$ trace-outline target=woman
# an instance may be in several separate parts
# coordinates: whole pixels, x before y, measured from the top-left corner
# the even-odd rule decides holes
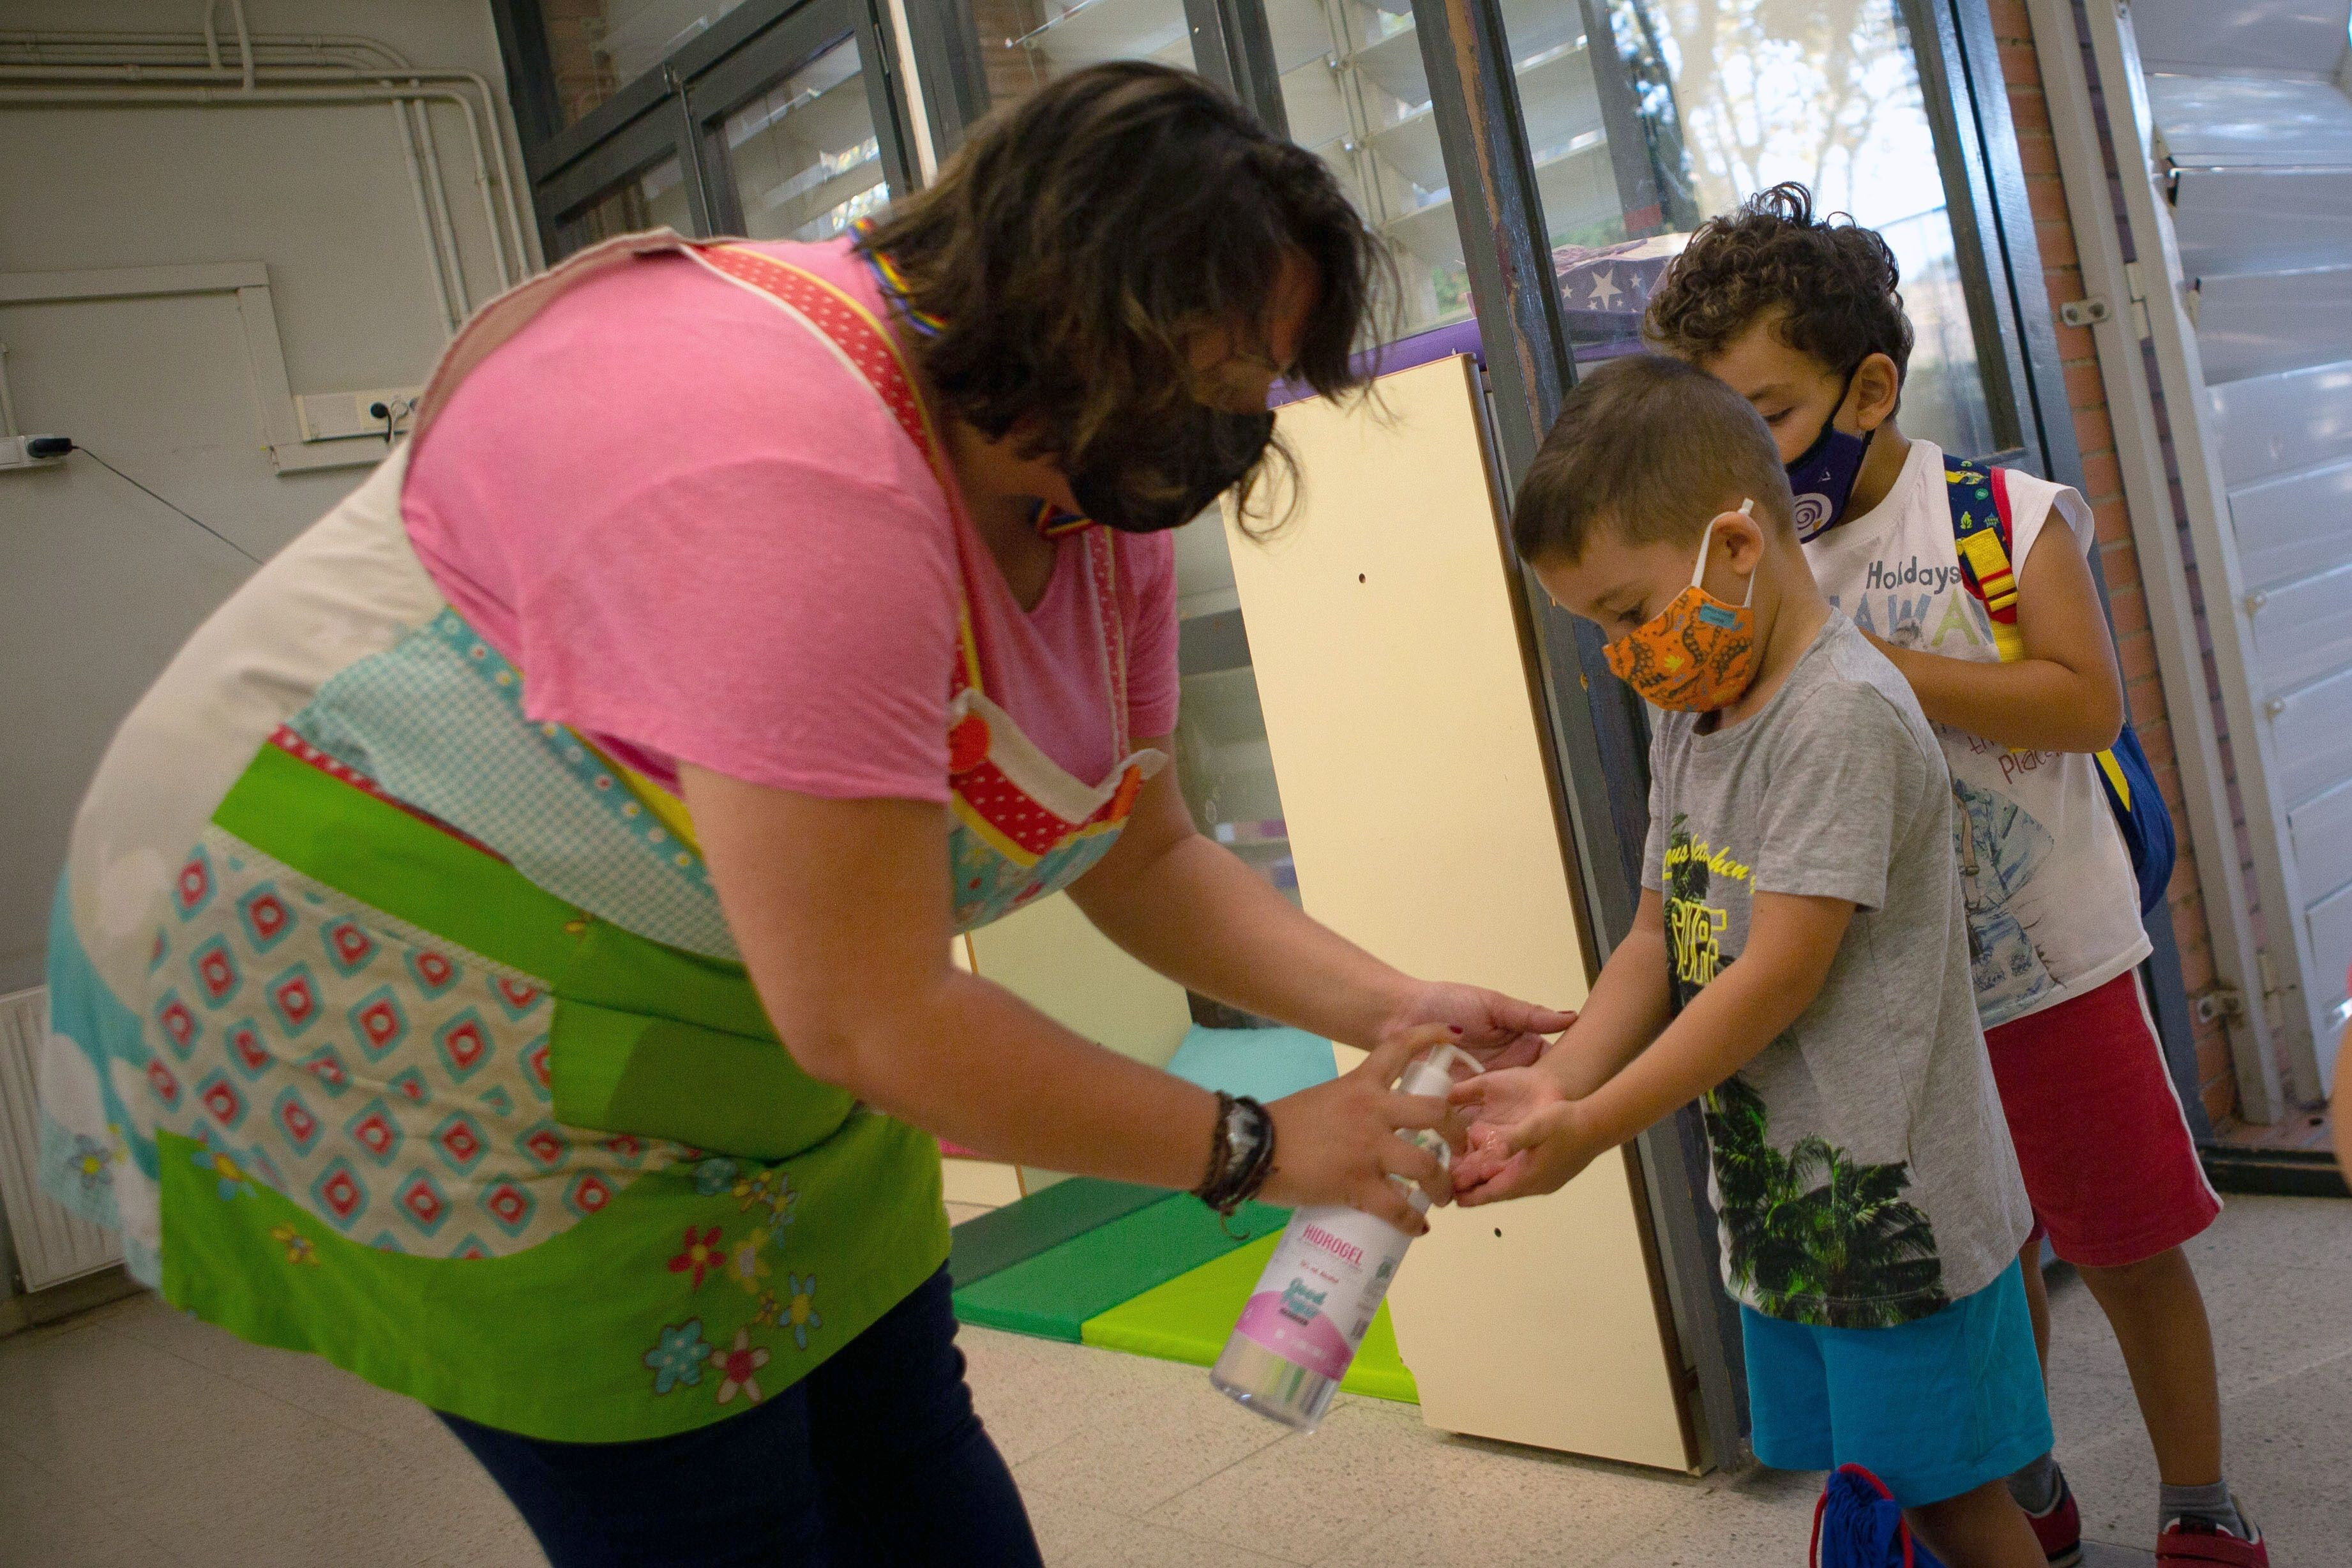
[[[1034,1563],[1018,1494],[971,1411],[953,1340],[935,1134],[1005,1160],[1196,1191],[1211,1201],[1350,1202],[1412,1226],[1390,1174],[1446,1193],[1444,1171],[1391,1130],[1437,1124],[1443,1108],[1389,1091],[1408,1052],[1435,1037],[1505,1052],[1566,1019],[1485,992],[1412,982],[1318,928],[1192,827],[1163,759],[1177,705],[1171,528],[1257,467],[1276,374],[1343,394],[1377,268],[1374,244],[1324,169],[1188,75],[1118,64],[1059,81],[976,136],[947,171],[854,245],[693,246],[664,233],[614,241],[493,302],[451,346],[404,444],[357,493],[256,575],[191,641],[116,739],[78,821],[53,934],[44,1155],[57,1190],[124,1235],[133,1269],[176,1304],[257,1342],[312,1352],[437,1410],[509,1493],[555,1562]],[[1210,1094],[1091,1045],[948,962],[951,936],[1064,886],[1114,941],[1192,989],[1376,1052],[1350,1077],[1263,1108]]]

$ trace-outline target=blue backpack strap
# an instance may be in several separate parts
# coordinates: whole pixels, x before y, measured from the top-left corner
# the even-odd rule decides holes
[[[2012,521],[2006,473],[1996,467],[1960,460],[1948,463],[1945,473],[1955,542],[1965,586],[1987,607],[1998,654],[2005,663],[2025,657],[2022,640],[2016,625],[2017,577],[2012,560]],[[2099,775],[2133,864],[2143,917],[2162,904],[2177,855],[2176,832],[2140,742],[2126,719],[2113,748],[2094,754]]]
[[[1808,1560],[1809,1568],[1944,1568],[1943,1563],[1913,1537],[1897,1502],[1883,1481],[1865,1468],[1851,1462],[1829,1475],[1817,1508]]]

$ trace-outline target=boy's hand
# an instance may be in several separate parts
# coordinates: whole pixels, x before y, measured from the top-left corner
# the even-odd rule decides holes
[[[1452,1100],[1475,1114],[1467,1152],[1454,1163],[1455,1201],[1468,1207],[1557,1190],[1580,1173],[1608,1145],[1588,1134],[1577,1102],[1567,1099],[1547,1073],[1523,1068],[1491,1073],[1465,1081],[1453,1090]]]

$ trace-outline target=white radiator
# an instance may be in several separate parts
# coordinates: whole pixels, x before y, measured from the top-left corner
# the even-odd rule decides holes
[[[121,1252],[115,1235],[75,1217],[40,1191],[37,1175],[38,1140],[35,1092],[35,1064],[47,1030],[46,990],[37,988],[0,998],[0,1190],[25,1285],[29,1289],[41,1289],[120,1262]]]

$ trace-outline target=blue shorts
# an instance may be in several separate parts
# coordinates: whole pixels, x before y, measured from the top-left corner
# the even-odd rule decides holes
[[[1929,1317],[1894,1328],[1843,1329],[1793,1323],[1741,1308],[1755,1453],[1760,1463],[1785,1470],[1827,1470],[1852,1462],[1874,1471],[1906,1508],[1946,1500],[2010,1474],[2052,1448],[2053,1438],[2020,1266],[2014,1260],[1992,1284]]]

